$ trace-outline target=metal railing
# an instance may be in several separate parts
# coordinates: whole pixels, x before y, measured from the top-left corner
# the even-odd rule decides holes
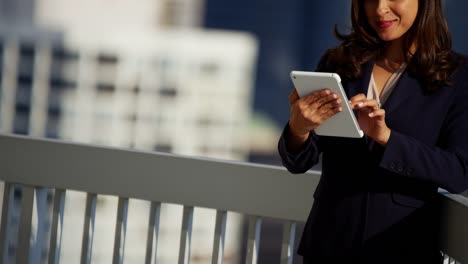
[[[293,176],[283,168],[172,155],[64,142],[11,135],[0,135],[0,180],[5,182],[0,235],[0,257],[4,261],[6,252],[6,222],[14,184],[23,186],[16,257],[16,263],[28,263],[31,249],[31,227],[35,188],[52,188],[56,191],[53,203],[48,263],[59,263],[61,227],[60,220],[63,214],[64,200],[67,190],[75,190],[87,193],[87,199],[81,253],[81,263],[89,263],[94,231],[93,216],[96,212],[96,196],[101,195],[111,195],[119,197],[118,203],[113,254],[113,263],[122,263],[126,235],[125,231],[129,197],[151,201],[146,248],[146,263],[151,263],[156,251],[161,203],[173,203],[183,205],[183,216],[180,240],[179,263],[189,263],[194,206],[216,209],[215,236],[210,238],[213,242],[212,263],[222,263],[227,213],[233,211],[249,216],[246,256],[246,263],[257,263],[262,219],[267,218],[279,219],[284,222],[280,263],[292,263],[295,253],[296,225],[305,221],[313,201],[312,194],[318,182],[318,173],[311,172]],[[468,227],[464,224],[468,219],[468,199],[459,195],[441,194],[443,202],[442,213],[443,246],[441,250],[460,262],[468,264]],[[452,258],[445,260],[452,264]]]

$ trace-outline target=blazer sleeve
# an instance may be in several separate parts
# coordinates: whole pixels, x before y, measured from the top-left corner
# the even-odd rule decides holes
[[[468,83],[468,80],[462,80],[461,85],[455,87],[453,102],[446,116],[443,127],[440,134],[440,143],[438,147],[429,146],[416,139],[393,130],[384,151],[382,158],[380,162],[380,166],[402,176],[433,182],[438,186],[452,193],[460,193],[468,188],[468,86],[464,83]]]
[[[319,137],[313,132],[311,132],[302,149],[302,150],[297,153],[293,153],[287,150],[287,140],[289,132],[289,122],[285,127],[281,136],[278,143],[278,149],[283,165],[292,173],[303,173],[310,169],[313,166],[318,163],[320,154],[321,153],[318,142],[319,142]]]
[[[319,141],[319,136],[312,131],[309,135],[309,137],[306,141],[301,151],[297,153],[292,153],[288,151],[287,146],[287,141],[289,130],[289,121],[285,127],[282,133],[278,143],[278,151],[280,155],[283,165],[292,173],[304,173],[319,162],[319,158],[321,151]],[[325,71],[328,67],[328,61],[330,50],[328,50],[321,58],[315,71]]]

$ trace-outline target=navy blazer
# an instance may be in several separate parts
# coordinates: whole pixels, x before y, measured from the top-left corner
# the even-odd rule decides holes
[[[461,56],[454,53],[452,58],[460,62],[452,76],[452,85],[430,93],[426,92],[418,78],[405,71],[390,96],[382,107],[386,110],[386,123],[392,132],[387,145],[383,147],[367,137],[358,139],[318,136],[312,132],[301,153],[289,153],[286,148],[287,142],[288,124],[283,132],[278,145],[283,164],[291,173],[303,173],[317,163],[322,153],[322,175],[314,196],[315,200],[304,230],[298,252],[312,263],[332,263],[333,259],[350,262],[352,257],[358,263],[421,263],[440,263],[438,242],[437,192],[439,187],[457,194],[468,188],[468,64]],[[360,92],[366,94],[374,62],[368,62],[363,67],[362,79],[342,83],[349,99]]]

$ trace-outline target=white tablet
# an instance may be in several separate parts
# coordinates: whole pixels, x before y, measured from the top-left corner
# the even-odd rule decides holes
[[[327,88],[337,94],[343,100],[342,107],[343,111],[339,112],[323,122],[319,127],[314,130],[317,135],[341,137],[360,138],[365,134],[360,128],[355,116],[348,102],[348,99],[341,84],[341,79],[339,75],[335,73],[309,72],[299,71],[292,71],[290,75],[293,83],[300,97],[303,97],[315,91]]]

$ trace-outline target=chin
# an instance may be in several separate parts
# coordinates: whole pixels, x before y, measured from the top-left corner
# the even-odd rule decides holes
[[[388,42],[398,39],[397,37],[386,35],[379,35],[379,38],[383,41]]]

